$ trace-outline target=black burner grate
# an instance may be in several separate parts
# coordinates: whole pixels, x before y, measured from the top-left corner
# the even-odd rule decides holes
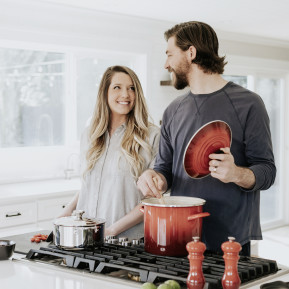
[[[124,270],[135,276],[139,276],[138,280],[142,282],[147,282],[158,283],[170,279],[176,280],[185,285],[189,270],[189,260],[185,257],[170,257],[153,255],[145,252],[142,245],[127,247],[105,243],[104,245],[93,250],[87,251],[73,251],[61,250],[54,246],[47,248],[40,248],[40,250],[31,249],[25,258],[32,260],[38,260],[42,262],[48,262],[49,258],[56,260],[60,260],[62,265],[73,268],[85,269],[92,273],[96,273],[107,274],[115,271]],[[239,274],[242,284],[262,277],[277,272],[278,270],[276,261],[252,257],[245,257],[241,256],[238,265]],[[217,289],[222,288],[221,282],[225,267],[222,255],[215,255],[205,251],[205,258],[203,262],[203,272],[209,289]]]

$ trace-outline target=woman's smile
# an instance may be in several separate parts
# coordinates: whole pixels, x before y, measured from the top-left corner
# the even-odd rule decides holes
[[[111,83],[108,90],[108,103],[111,113],[113,117],[122,118],[126,118],[127,114],[133,109],[135,101],[135,89],[134,85],[130,76],[124,73],[120,72],[114,74],[111,80]]]

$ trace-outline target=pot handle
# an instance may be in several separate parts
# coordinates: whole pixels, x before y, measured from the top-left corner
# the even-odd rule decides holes
[[[210,213],[206,212],[202,212],[202,213],[195,214],[188,217],[188,221],[195,220],[195,219],[205,217],[210,216]]]
[[[144,206],[142,206],[138,209],[143,213],[144,213]]]

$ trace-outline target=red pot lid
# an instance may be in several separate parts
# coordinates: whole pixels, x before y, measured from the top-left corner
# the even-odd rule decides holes
[[[188,143],[184,155],[183,162],[184,168],[187,174],[192,178],[201,178],[206,176],[210,174],[209,167],[209,155],[220,151],[220,148],[229,147],[231,146],[231,142],[232,136],[231,130],[228,124],[223,121],[217,120],[208,123],[201,127],[193,136]]]

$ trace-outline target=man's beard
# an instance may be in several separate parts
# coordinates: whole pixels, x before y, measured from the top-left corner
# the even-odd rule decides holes
[[[179,90],[181,90],[188,86],[187,73],[188,69],[183,69],[185,68],[189,68],[185,65],[182,66],[185,66],[182,70],[181,69],[175,70],[172,67],[170,70],[171,73],[174,73],[175,77],[175,81],[173,83],[174,87]]]
[[[182,72],[181,73],[177,73],[174,71],[175,76],[175,80],[173,84],[174,86],[177,90],[181,90],[188,86],[188,83],[186,74]]]

